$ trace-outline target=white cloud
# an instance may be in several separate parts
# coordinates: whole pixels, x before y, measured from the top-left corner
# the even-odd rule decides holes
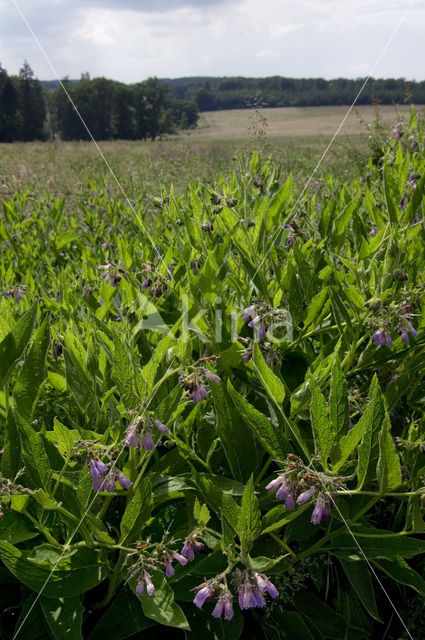
[[[304,23],[294,23],[290,24],[282,24],[284,25],[272,24],[269,28],[269,32],[271,37],[278,38],[285,35],[299,30],[305,27]]]
[[[26,17],[60,76],[79,77],[81,71],[88,70],[92,77],[102,75],[132,83],[152,75],[171,77],[198,75],[240,75],[251,76],[284,75],[295,77],[329,77],[366,75],[372,68],[401,17],[408,1],[391,0],[270,0],[170,0],[77,0],[71,3],[64,0],[18,0]],[[425,57],[425,3],[421,0],[414,0],[412,7],[389,46],[373,75],[425,79],[422,61]],[[52,73],[10,0],[0,0],[0,60],[10,73],[17,73],[24,59],[28,59],[38,77],[51,79]]]
[[[266,49],[261,49],[255,53],[256,57],[261,58],[276,58],[280,57],[280,53]]]

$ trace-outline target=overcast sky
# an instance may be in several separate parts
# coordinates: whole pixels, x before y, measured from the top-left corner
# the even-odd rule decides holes
[[[380,0],[27,0],[16,0],[60,77],[80,78],[81,72],[89,71],[91,77],[104,76],[130,83],[152,76],[172,78],[186,76],[263,76],[278,75],[294,77],[356,77],[369,75],[410,1]],[[425,0],[412,0],[411,6],[397,33],[373,73],[374,77],[404,77],[408,79],[425,80]],[[0,61],[10,74],[17,74],[24,59],[28,60],[39,79],[51,79],[55,77],[15,7],[14,0],[0,0]]]

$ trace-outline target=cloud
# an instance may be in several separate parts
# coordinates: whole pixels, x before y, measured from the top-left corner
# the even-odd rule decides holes
[[[261,49],[255,53],[256,57],[261,58],[276,58],[280,57],[280,53],[275,51],[273,51],[266,49]]]
[[[299,30],[305,27],[305,23],[293,23],[291,24],[283,24],[285,25],[272,24],[269,28],[270,37],[274,37],[278,38],[282,36]]]
[[[73,2],[73,6],[85,7],[85,9],[96,8],[119,11],[131,11],[143,13],[160,13],[173,12],[182,8],[190,7],[200,9],[207,7],[212,7],[227,4],[234,4],[242,0],[77,0]]]

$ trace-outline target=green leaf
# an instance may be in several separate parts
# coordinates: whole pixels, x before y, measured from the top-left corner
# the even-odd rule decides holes
[[[388,490],[397,488],[401,483],[402,479],[401,474],[400,459],[397,453],[390,431],[391,426],[388,414],[385,411],[385,415],[379,440],[379,457],[377,465],[377,476],[381,492],[383,493]]]
[[[256,446],[251,434],[245,424],[240,418],[236,409],[229,396],[223,383],[216,384],[211,383],[210,387],[211,393],[214,403],[216,415],[216,429],[223,446],[224,451],[233,477],[241,482],[245,482],[256,468],[258,463]]]
[[[44,596],[53,598],[64,597],[73,597],[91,589],[101,582],[107,573],[104,566],[98,563],[97,555],[94,551],[80,550],[70,558],[64,558],[53,571],[46,564],[42,565],[28,558],[32,552],[23,551],[4,541],[0,541],[0,558],[15,577],[21,582],[38,593],[42,588]]]
[[[37,432],[28,424],[23,421],[19,426],[22,444],[22,455],[25,466],[33,482],[36,487],[42,487],[49,492],[52,476],[49,460],[44,447],[42,436]]]
[[[265,361],[258,344],[256,343],[254,347],[253,358],[254,367],[260,379],[262,384],[270,397],[278,406],[283,402],[285,395],[285,388],[283,382],[274,374]]]
[[[63,598],[54,599],[42,596],[40,599],[41,606],[48,626],[54,640],[83,640],[81,628],[82,624],[83,609],[79,597]]]
[[[256,409],[241,395],[235,390],[228,380],[228,391],[236,407],[248,424],[254,434],[266,451],[273,457],[280,461],[284,461],[289,450],[289,445],[280,428],[273,426],[266,416]]]
[[[68,457],[71,450],[74,445],[78,440],[80,436],[78,430],[74,429],[71,430],[64,425],[55,417],[54,419],[53,432],[55,437],[55,441],[60,452],[62,456]]]
[[[369,393],[370,401],[365,410],[363,423],[366,428],[362,441],[358,448],[358,468],[357,472],[358,478],[358,489],[362,488],[370,481],[376,479],[376,466],[378,461],[379,451],[379,440],[381,428],[385,417],[385,409],[383,396],[375,375],[371,383]]]
[[[38,536],[39,532],[35,530],[33,526],[26,517],[15,511],[8,509],[0,520],[0,539],[8,542],[12,544],[17,544],[23,541],[29,540]]]
[[[18,428],[16,422],[15,414],[11,411],[9,411],[6,417],[5,426],[5,439],[3,455],[1,457],[1,465],[2,475],[6,478],[13,479],[20,469],[21,465],[22,446]]]
[[[144,615],[140,602],[136,595],[129,588],[123,588],[118,593],[114,600],[110,603],[90,634],[87,640],[126,640],[131,636],[153,626],[155,623]]]
[[[397,582],[409,586],[414,589],[422,595],[425,595],[425,581],[422,576],[409,566],[405,560],[400,556],[398,556],[392,560],[381,558],[378,563],[375,559],[373,564],[396,581]]]
[[[402,535],[398,536],[394,536],[394,532],[370,527],[362,527],[361,532],[374,537],[367,537],[359,536],[358,541],[365,556],[369,559],[374,559],[385,558],[392,560],[398,556],[406,558],[411,558],[419,554],[425,553],[425,541],[413,537]],[[345,558],[353,556],[355,558],[359,557],[359,548],[354,541],[352,536],[347,533],[342,536],[338,537],[338,549],[333,551],[334,555]],[[354,535],[360,532],[359,529],[353,528]]]
[[[395,189],[394,182],[389,169],[388,165],[384,165],[384,187],[385,199],[388,211],[390,221],[392,225],[397,225],[398,221],[398,216],[397,207],[395,202],[393,196]]]
[[[325,309],[329,307],[329,299],[327,287],[324,287],[313,297],[306,311],[304,321],[303,331],[305,331],[311,324],[313,328],[318,324],[318,319],[322,316]]]
[[[33,332],[35,324],[37,311],[37,306],[35,302],[28,310],[16,323],[13,328],[0,343],[0,389],[3,389],[5,383],[8,379],[13,367],[24,351],[29,342]]]
[[[147,617],[152,619],[161,624],[182,629],[190,630],[187,620],[181,608],[174,602],[174,594],[172,589],[162,574],[156,572],[152,577],[152,581],[155,587],[155,592],[153,596],[150,596],[145,593],[140,598],[144,613]]]
[[[129,539],[132,541],[139,536],[143,528],[150,516],[152,508],[152,492],[151,483],[149,478],[144,478],[135,491],[131,499],[128,503],[125,510],[120,524],[121,538],[120,544]]]
[[[32,345],[20,371],[13,390],[16,412],[28,422],[32,420],[35,405],[41,384],[46,376],[46,368],[45,363],[50,340],[49,326],[46,318],[36,331]]]
[[[230,495],[224,493],[214,485],[209,478],[200,474],[193,470],[194,487],[200,492],[203,499],[212,510],[220,517],[222,517],[228,522],[235,532],[237,531],[240,507]]]
[[[82,413],[90,420],[95,419],[97,410],[97,400],[92,389],[92,383],[84,364],[77,349],[73,347],[73,340],[69,339],[69,343],[63,352],[65,365],[67,388],[74,398]]]
[[[273,508],[263,516],[262,525],[262,534],[271,532],[281,528],[290,522],[297,518],[309,508],[311,508],[311,504],[307,503],[291,511],[287,511],[283,505],[279,505]]]
[[[365,562],[359,558],[355,560],[341,559],[340,560],[341,565],[347,577],[350,584],[357,594],[360,600],[372,617],[379,621],[380,619],[376,606],[375,596],[369,570]]]
[[[349,425],[349,416],[348,391],[344,375],[341,366],[337,352],[334,359],[332,370],[330,393],[329,401],[330,409],[330,416],[336,436],[337,440],[347,434]]]
[[[251,548],[253,543],[260,533],[261,529],[261,515],[257,498],[254,491],[253,476],[251,475],[244,492],[242,498],[241,506],[238,519],[237,530],[241,543],[242,554],[247,554]]]
[[[315,446],[322,457],[322,464],[327,467],[327,461],[328,457],[336,438],[336,427],[331,421],[325,399],[318,386],[316,381],[313,376],[310,379],[310,386],[312,394],[312,398],[310,408],[312,425],[317,445]]]
[[[145,365],[141,371],[141,377],[144,382],[143,392],[148,395],[152,390],[157,372],[166,355],[168,350],[174,345],[176,344],[175,339],[169,336],[165,336],[158,344],[149,362]]]

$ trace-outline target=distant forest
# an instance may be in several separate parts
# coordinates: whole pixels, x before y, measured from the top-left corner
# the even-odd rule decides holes
[[[127,139],[136,140],[154,139],[164,134],[174,133],[178,130],[196,126],[199,113],[195,102],[173,98],[167,85],[153,78],[132,85],[128,85],[104,78],[91,79],[84,73],[79,81],[62,80],[65,88],[95,140]],[[59,83],[44,83],[34,78],[34,73],[26,61],[17,76],[9,76],[0,63],[0,142],[26,141],[52,139],[59,137],[64,140],[89,140],[90,136]]]
[[[302,79],[274,76],[265,78],[223,77],[219,78],[207,77],[197,77],[159,80],[169,87],[173,98],[194,101],[200,111],[205,111],[248,108],[256,96],[260,96],[264,106],[273,107],[352,105],[366,78],[350,79],[339,78],[331,81],[320,78],[306,78]],[[367,83],[356,103],[360,105],[376,103],[387,104],[410,102],[417,104],[425,104],[425,82],[407,81],[403,78],[395,79],[372,79]]]
[[[95,139],[99,140],[116,139],[144,140],[196,126],[199,114],[203,111],[248,108],[261,102],[262,106],[275,107],[300,106],[350,105],[364,84],[364,79],[349,80],[341,78],[329,80],[319,78],[299,79],[276,76],[265,78],[224,77],[220,78],[204,77],[169,79],[152,78],[130,85],[104,78],[91,79],[87,73],[78,80],[63,79],[63,84]],[[90,136],[75,112],[70,101],[57,81],[38,81],[29,64],[25,61],[18,76],[10,76],[0,63],[0,142],[40,140],[58,138],[66,140],[88,140]],[[425,82],[408,81],[401,79],[370,79],[357,101],[361,105],[375,103],[387,104],[409,102],[425,105]]]

